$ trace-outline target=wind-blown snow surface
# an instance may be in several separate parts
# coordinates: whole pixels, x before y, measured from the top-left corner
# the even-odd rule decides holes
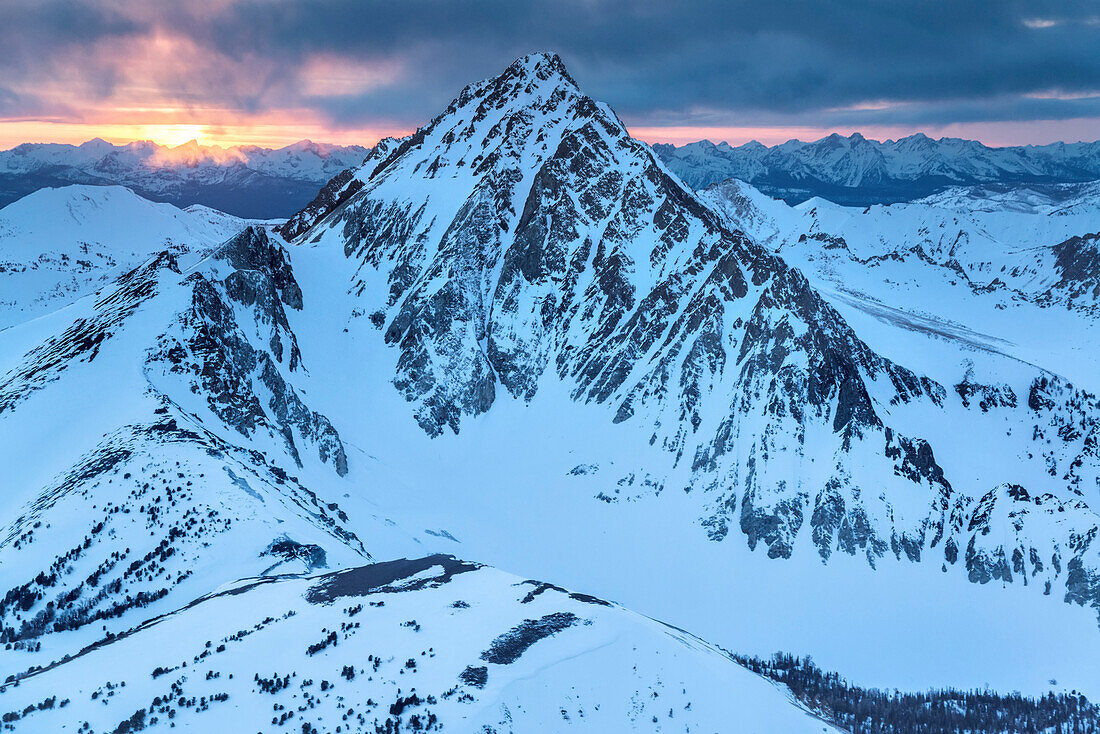
[[[252,222],[198,205],[183,211],[169,204],[155,204],[122,187],[74,185],[55,189],[42,189],[0,210],[0,329],[49,313],[100,287],[164,249],[185,260],[199,256]]]
[[[733,177],[750,183],[769,194],[795,204],[817,196],[846,204],[863,205],[913,200],[953,186],[984,183],[1017,185],[1082,182],[1100,179],[1100,141],[997,148],[988,147],[978,142],[953,138],[931,139],[922,134],[882,142],[866,139],[857,132],[846,138],[835,133],[812,143],[795,140],[769,147],[755,141],[736,147],[704,140],[679,147],[660,143],[653,148],[666,164],[688,184],[700,190]]]
[[[1011,360],[983,361],[957,349],[934,372],[906,364],[873,329],[866,340],[805,278],[689,191],[601,104],[583,95],[555,55],[521,58],[499,77],[468,86],[445,112],[409,139],[380,143],[360,170],[338,177],[284,229],[292,244],[253,226],[191,266],[157,254],[106,289],[44,318],[0,333],[0,446],[13,490],[3,495],[0,576],[4,676],[46,665],[223,587],[223,593],[6,689],[24,707],[58,693],[55,683],[101,667],[123,705],[104,723],[116,724],[169,691],[181,720],[204,726],[193,708],[227,706],[259,729],[302,705],[344,722],[337,700],[302,696],[301,679],[321,680],[344,647],[382,639],[396,662],[442,649],[423,690],[441,700],[452,680],[510,629],[560,613],[584,619],[531,646],[507,671],[487,668],[486,701],[495,716],[518,700],[538,722],[565,709],[573,725],[601,721],[581,684],[623,657],[599,640],[628,640],[635,660],[677,657],[661,687],[687,694],[713,662],[723,694],[708,700],[731,725],[717,728],[708,708],[691,730],[744,728],[804,713],[742,680],[720,654],[628,614],[556,591],[538,596],[546,610],[528,614],[517,582],[489,569],[456,576],[438,589],[477,578],[486,601],[457,597],[492,616],[464,625],[450,595],[415,593],[348,617],[343,600],[320,610],[309,602],[310,579],[235,585],[244,576],[312,573],[439,551],[613,601],[742,653],[793,650],[864,685],[910,688],[991,686],[1037,693],[1062,687],[1100,696],[1095,533],[1095,399],[1039,368]],[[639,705],[651,682],[599,676],[600,711],[645,711],[636,728],[684,728]],[[187,690],[119,658],[179,639],[167,664],[214,666],[221,679],[188,670]],[[367,719],[383,721],[409,671],[395,664],[364,683],[361,661],[350,689],[381,704]],[[293,610],[255,657],[220,639]],[[390,648],[391,624],[414,621],[453,644]],[[261,689],[295,669],[294,704],[264,701]],[[341,626],[361,620],[365,632],[352,643]],[[308,651],[334,632],[340,645]],[[364,617],[394,604],[401,614]],[[440,703],[437,716],[465,710]]]
[[[117,146],[96,138],[78,146],[59,144],[25,144],[0,153],[0,207],[41,188],[74,184],[123,185],[152,200],[186,207],[197,203],[248,218],[286,218],[308,202],[318,188],[345,168],[360,165],[369,150],[358,146],[340,146],[304,140],[279,149],[267,149],[255,146],[203,146],[193,141],[174,147],[162,146],[147,140]]]
[[[835,731],[793,703],[780,688],[732,663],[727,654],[684,633],[599,600],[442,556],[348,569],[313,577],[247,580],[90,649],[60,665],[35,674],[3,693],[4,705],[18,711],[33,707],[19,722],[18,731],[63,731],[82,721],[93,731],[109,731],[126,719],[153,729],[170,725],[186,731],[421,731],[675,731],[812,732]],[[50,709],[34,710],[45,694],[58,697]]]

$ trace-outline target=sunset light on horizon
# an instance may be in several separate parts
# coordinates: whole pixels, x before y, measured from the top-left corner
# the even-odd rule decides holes
[[[97,138],[118,145],[142,141],[150,141],[164,146],[177,147],[193,140],[202,146],[234,147],[238,146],[281,147],[303,140],[329,144],[373,146],[379,139],[390,136],[403,137],[412,131],[403,129],[333,129],[318,125],[303,125],[268,123],[227,125],[194,123],[105,123],[101,124],[49,122],[30,120],[10,121],[0,120],[0,150],[10,149],[24,143],[56,143],[78,145]]]
[[[227,148],[242,146],[280,148],[304,140],[326,144],[372,146],[385,137],[403,137],[413,133],[416,127],[348,128],[329,127],[319,123],[301,124],[268,121],[251,124],[244,122],[230,125],[189,122],[176,124],[168,122],[140,123],[77,123],[30,120],[0,120],[0,150],[7,150],[24,143],[54,143],[79,145],[97,138],[116,145],[123,145],[133,142],[150,141],[162,146],[175,147],[194,141],[200,146]],[[829,128],[806,126],[744,127],[632,125],[626,121],[632,135],[650,144],[665,143],[680,145],[703,140],[737,146],[753,141],[774,146],[792,140],[813,141],[835,133],[847,137],[856,132],[875,140],[897,139],[918,133],[934,138],[948,137],[976,140],[990,147],[1097,140],[1096,120],[1085,118],[1064,121],[1053,129],[1043,121],[1017,122],[1012,121],[921,127],[887,126],[849,126]]]
[[[517,54],[556,50],[589,93],[609,103],[637,136],[649,142],[685,143],[702,139],[738,145],[754,139],[766,144],[857,132],[876,140],[916,134],[974,139],[992,146],[1100,140],[1100,68],[1083,69],[1076,48],[1092,48],[1097,26],[1092,15],[1039,17],[1006,7],[976,15],[963,6],[936,11],[938,32],[926,22],[927,9],[907,8],[908,21],[872,4],[865,8],[839,6],[817,20],[790,10],[767,14],[747,6],[739,13],[680,8],[680,17],[657,7],[622,14],[595,2],[533,16],[521,5],[468,12],[429,2],[420,10],[346,1],[282,5],[279,13],[255,14],[246,2],[205,0],[177,6],[123,2],[103,4],[13,2],[0,32],[5,53],[0,65],[0,150],[26,142],[80,143],[97,137],[116,144],[145,139],[172,147],[195,139],[200,145],[280,147],[299,140],[371,146],[384,136],[405,136],[426,123],[470,81],[495,74]],[[712,56],[672,31],[678,26],[704,27],[726,51]],[[619,43],[593,44],[583,29],[604,27]],[[941,49],[956,34],[955,51],[974,58],[946,61]],[[1042,65],[1019,66],[1028,57],[1044,58]],[[864,37],[851,35],[859,26],[875,29]]]

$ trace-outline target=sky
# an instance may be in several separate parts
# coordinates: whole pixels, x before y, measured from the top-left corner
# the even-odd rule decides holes
[[[284,145],[300,139],[369,145],[386,135],[405,135],[437,115],[465,84],[498,73],[520,54],[557,51],[587,94],[611,104],[635,136],[651,142],[682,143],[705,138],[737,144],[756,139],[768,144],[858,131],[873,139],[897,138],[915,132],[977,139],[992,146],[1100,139],[1100,0],[700,0],[696,2],[601,0],[385,0],[0,0],[0,149],[24,142],[78,142],[98,136],[115,143],[144,138],[167,143]]]

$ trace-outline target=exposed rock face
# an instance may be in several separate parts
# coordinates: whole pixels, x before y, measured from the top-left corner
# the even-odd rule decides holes
[[[211,411],[227,425],[247,437],[260,430],[282,438],[290,455],[301,466],[296,440],[315,444],[321,461],[331,463],[339,474],[347,474],[347,458],[337,433],[326,418],[308,409],[285,377],[281,364],[289,374],[300,368],[301,359],[296,339],[290,328],[282,305],[302,309],[302,294],[283,251],[262,229],[249,228],[225,244],[214,256],[232,269],[221,281],[201,272],[190,273],[183,282],[192,288],[191,306],[161,338],[150,356],[150,380],[157,381],[153,368],[162,364],[165,374],[186,379],[192,392],[202,397]],[[242,323],[233,304],[245,307],[255,318],[252,324]]]
[[[279,228],[280,233],[289,239],[293,239],[300,235],[307,227],[305,223],[328,214],[337,206],[362,186],[362,182],[355,179],[353,169],[346,169],[326,184],[309,204]]]
[[[1059,295],[1070,302],[1082,304],[1093,309],[1100,296],[1100,232],[1071,238],[1053,247],[1055,258],[1055,267],[1060,277],[1057,283],[1052,286],[1051,293]]]
[[[215,252],[215,257],[226,261],[236,272],[229,276],[239,278],[248,277],[241,271],[254,271],[269,280],[282,303],[296,310],[301,310],[303,306],[301,290],[294,278],[287,255],[282,247],[272,242],[264,229],[252,226],[247,228],[227,242]],[[260,310],[266,312],[274,308],[274,304],[261,304]],[[252,302],[244,305],[252,306]]]
[[[276,230],[288,240],[294,240],[320,219],[326,217],[363,187],[364,181],[358,174],[365,170],[370,170],[383,163],[402,141],[392,138],[383,138],[366,156],[361,167],[345,169],[325,184],[310,203]]]
[[[906,424],[907,411],[975,410],[1022,410],[1011,387],[962,379],[952,391],[873,352],[796,270],[731,226],[665,170],[648,146],[632,139],[612,111],[582,94],[555,55],[522,58],[498,77],[469,86],[432,122],[354,175],[364,185],[327,214],[306,212],[296,221],[301,240],[339,245],[358,268],[351,289],[399,357],[393,381],[428,434],[461,431],[465,419],[489,411],[502,395],[531,402],[546,379],[564,382],[575,400],[606,406],[610,423],[633,425],[666,453],[666,465],[628,473],[619,482],[659,493],[670,481],[700,496],[702,522],[713,539],[728,538],[733,527],[773,558],[788,558],[805,544],[825,562],[837,551],[865,556],[872,565],[884,557],[965,565],[972,581],[1006,577],[1016,548],[986,546],[974,521],[988,487],[955,486],[936,458],[935,439]],[[1068,552],[1038,530],[1019,549],[1032,574],[1065,583],[1065,572],[1029,560]],[[1073,520],[1074,527],[1096,527],[1086,507]],[[1091,474],[1094,457],[1081,460]]]
[[[713,322],[716,310],[739,311],[749,345],[740,346],[738,360],[757,345],[771,310],[797,309],[822,327],[803,339],[827,342],[838,319],[833,312],[817,319],[827,307],[795,272],[739,235],[721,228],[714,216],[662,170],[644,145],[630,139],[613,113],[579,93],[556,57],[532,57],[517,63],[497,79],[467,88],[448,110],[372,172],[367,188],[319,229],[343,223],[348,252],[390,272],[385,339],[402,351],[399,382],[429,432],[458,427],[461,416],[486,411],[500,386],[516,397],[533,398],[541,374],[550,365],[563,377],[577,380],[576,398],[601,402],[616,398],[622,420],[656,375],[626,384],[637,360],[656,348],[658,371],[668,370],[687,342],[696,360],[726,359],[720,341],[736,347],[741,341]],[[442,179],[445,166],[448,175],[471,175],[472,191],[444,223],[428,204],[403,207],[383,196],[397,194],[407,178]],[[875,356],[874,373],[890,370],[907,392],[932,388]],[[815,377],[813,402],[822,399],[842,369],[830,362]],[[860,397],[845,395],[840,422],[859,410]],[[710,346],[695,339],[695,330],[711,319]],[[699,391],[697,378],[683,376],[685,392]],[[447,360],[441,369],[426,365],[429,350],[434,361]],[[448,150],[446,157],[429,146],[437,141]],[[838,344],[828,362],[850,346]]]

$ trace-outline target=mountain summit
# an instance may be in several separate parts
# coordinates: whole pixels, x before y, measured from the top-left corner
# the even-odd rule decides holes
[[[699,201],[644,144],[632,139],[610,108],[584,95],[553,54],[520,58],[498,77],[468,86],[432,123],[373,157],[344,182],[329,206],[310,210],[291,221],[299,243],[345,252],[357,305],[350,333],[377,331],[397,356],[392,381],[427,434],[459,433],[471,418],[490,411],[503,397],[531,404],[551,384],[603,414],[620,442],[656,448],[658,453],[612,469],[594,455],[584,472],[602,471],[593,493],[609,502],[675,489],[692,495],[700,520],[713,540],[737,538],[777,559],[810,552],[826,562],[838,553],[863,557],[873,567],[885,557],[957,568],[973,582],[1036,578],[1063,585],[1068,600],[1100,607],[1100,595],[1076,568],[1095,568],[1095,551],[1073,539],[1090,536],[1098,523],[1079,487],[1094,480],[1100,466],[1086,439],[1062,437],[1055,455],[1021,451],[1014,438],[989,443],[999,466],[976,478],[956,449],[960,424],[984,432],[989,407],[978,410],[972,394],[999,395],[996,408],[1015,430],[1044,443],[1086,396],[1053,375],[1005,364],[990,369],[1013,375],[1011,384],[982,381],[962,354],[947,384],[906,368],[872,350],[804,277]],[[882,157],[863,137],[836,138],[830,144],[845,156],[860,148],[871,161]],[[1017,490],[1025,476],[1036,483]]]

